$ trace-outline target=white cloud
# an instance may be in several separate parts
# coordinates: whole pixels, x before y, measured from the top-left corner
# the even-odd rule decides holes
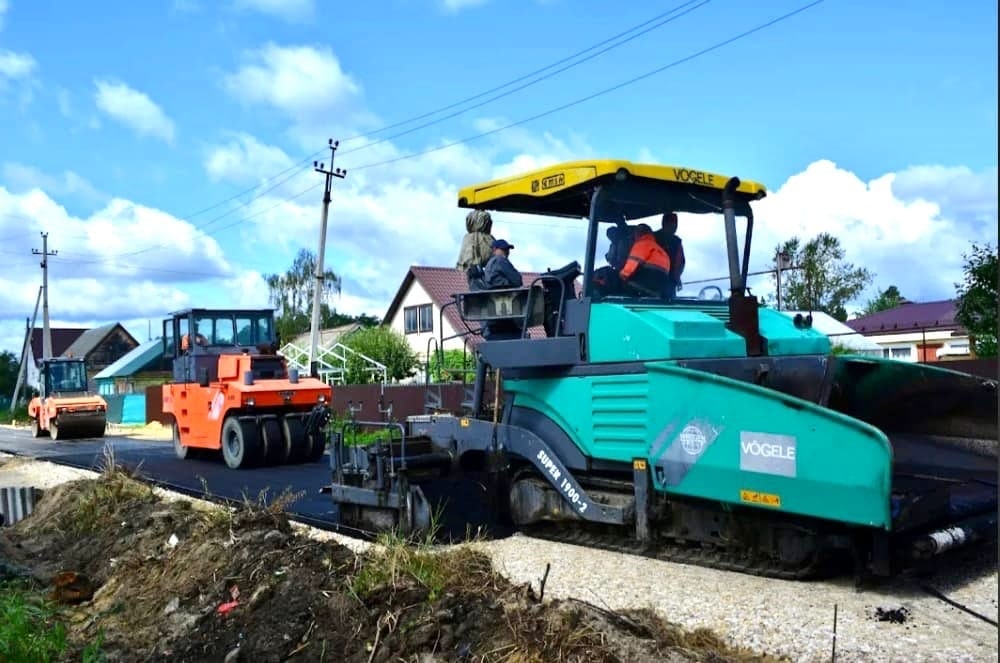
[[[0,185],[0,233],[3,258],[7,267],[0,279],[0,320],[22,320],[31,313],[41,276],[37,256],[32,255],[32,248],[41,248],[39,231],[49,232],[49,248],[59,252],[49,260],[50,282],[50,306],[53,316],[70,321],[109,320],[162,315],[191,302],[192,290],[198,283],[214,278],[226,285],[236,274],[217,242],[189,224],[162,211],[115,197],[86,217],[76,217],[38,187],[17,194]],[[21,166],[19,170],[55,187],[66,186],[67,178],[46,178],[33,169]]]
[[[996,166],[977,173],[967,167],[915,166],[899,172],[892,181],[892,191],[899,198],[907,201],[926,200],[938,203],[943,214],[953,216],[961,225],[974,227],[979,224],[992,222],[995,228],[997,221],[998,171]]]
[[[252,135],[237,132],[227,144],[212,147],[208,152],[205,162],[205,170],[213,181],[225,180],[238,183],[261,182],[268,176],[288,168],[293,161],[284,151],[279,148],[262,144]]]
[[[0,180],[12,193],[21,193],[34,189],[40,189],[51,195],[62,196],[74,196],[85,202],[90,203],[107,200],[108,196],[100,192],[87,180],[73,171],[64,171],[60,176],[51,176],[34,167],[18,163],[4,163],[0,169]]]
[[[875,273],[875,280],[859,301],[894,283],[911,300],[950,298],[961,275],[961,255],[972,239],[997,241],[995,180],[992,172],[974,173],[961,169],[922,168],[887,174],[868,182],[824,159],[808,165],[757,204],[751,270],[769,268],[773,246],[795,234],[806,240],[825,230],[839,236],[850,261]],[[346,279],[337,307],[352,313],[365,312],[382,315],[408,264],[453,265],[464,230],[465,211],[456,207],[458,188],[472,183],[594,154],[581,139],[560,140],[552,136],[512,131],[478,142],[475,149],[464,145],[369,170],[350,171],[352,163],[391,158],[401,153],[389,143],[337,160],[348,168],[347,179],[335,182],[327,243],[327,263]],[[248,212],[258,243],[291,256],[300,246],[315,247],[319,221],[319,189],[297,200],[286,199],[318,181],[308,169],[277,190],[251,202]],[[586,227],[583,221],[494,213],[494,236],[506,238],[517,246],[511,258],[524,271],[558,267],[574,259],[582,264]],[[722,219],[681,215],[680,231],[688,257],[686,281],[727,275]],[[253,149],[239,152],[246,172],[266,172],[286,162],[258,143],[246,141]],[[897,190],[932,172],[937,189],[925,183],[920,189],[928,199],[904,199]],[[755,293],[766,294],[772,289],[767,276],[750,281]],[[646,149],[637,154],[637,160],[656,161]],[[702,285],[691,285],[683,294],[695,295]],[[247,156],[253,153],[261,155],[258,167]],[[597,255],[607,250],[602,241]],[[659,219],[646,220],[657,227]]]
[[[0,85],[2,85],[7,81],[26,79],[32,76],[37,68],[37,62],[29,53],[20,53],[8,50],[0,49]]]
[[[239,10],[250,10],[277,17],[290,22],[300,22],[308,20],[314,16],[315,0],[234,0],[234,7]]]
[[[821,232],[829,232],[839,237],[846,252],[846,259],[875,273],[874,281],[859,302],[894,283],[905,296],[914,301],[941,299],[955,296],[954,284],[962,279],[962,254],[973,240],[997,242],[997,210],[996,185],[974,188],[956,197],[955,186],[962,180],[988,178],[990,173],[974,174],[966,169],[950,169],[932,166],[886,174],[867,182],[828,160],[819,160],[790,178],[767,198],[756,204],[754,239],[756,250],[751,265],[768,268],[775,245],[795,234],[805,241]],[[927,197],[904,199],[897,194],[896,184],[929,173],[938,174],[933,180],[939,187],[921,187]],[[975,209],[975,215],[965,215],[962,210]]]
[[[202,5],[196,0],[173,0],[171,6],[171,10],[176,13],[196,13],[202,11]]]
[[[448,11],[455,12],[465,9],[483,5],[487,3],[488,0],[440,0],[441,6]]]
[[[146,94],[130,87],[124,83],[105,80],[95,80],[96,91],[95,102],[98,108],[110,117],[131,128],[141,135],[149,135],[163,140],[169,144],[174,143],[175,131],[174,123],[154,101]]]
[[[291,134],[304,143],[314,140],[326,140],[318,137],[335,130],[336,123],[354,126],[373,121],[360,110],[361,85],[344,71],[338,58],[329,48],[308,46],[282,46],[272,43],[268,43],[259,49],[245,53],[243,65],[235,72],[224,76],[222,83],[227,92],[244,103],[268,106],[280,112],[292,120]]]
[[[512,132],[473,148],[459,146],[375,169],[350,172],[351,164],[396,157],[402,154],[388,142],[337,160],[348,168],[348,177],[335,181],[330,212],[327,246],[327,264],[345,279],[343,292],[331,303],[341,311],[382,315],[409,264],[453,265],[464,233],[465,210],[456,208],[458,186],[519,170],[579,157],[592,151],[578,141],[563,142],[551,136],[533,136],[526,132]],[[318,188],[295,200],[287,198],[321,182],[321,178],[308,167],[280,187],[251,202],[246,212],[252,253],[266,248],[274,255],[285,255],[289,264],[296,251],[303,246],[315,250],[318,239],[322,190]],[[545,237],[533,242],[527,237],[540,231],[539,220],[495,213],[494,233],[516,243],[518,265],[524,269],[560,265],[568,261],[553,255],[567,254],[580,248],[573,233],[583,229],[582,223],[548,220]],[[291,160],[280,150],[243,136],[213,150],[205,164],[206,171],[242,182],[280,170]]]
[[[19,110],[23,112],[30,105],[34,98],[35,91],[41,87],[41,83],[35,76],[38,65],[34,57],[27,53],[21,53],[0,49],[0,101],[8,91],[12,92]],[[37,132],[41,129],[33,118],[28,125],[33,132]]]

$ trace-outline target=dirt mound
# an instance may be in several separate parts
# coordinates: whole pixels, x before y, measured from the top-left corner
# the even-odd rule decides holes
[[[185,501],[162,502],[149,487],[113,471],[98,479],[74,482],[45,493],[32,516],[0,534],[0,561],[28,569],[67,605],[63,610],[71,645],[66,654],[78,660],[84,647],[99,641],[107,660],[125,661],[170,658],[186,661],[230,661],[337,660],[346,662],[427,661],[619,661],[752,660],[748,654],[730,649],[706,632],[687,633],[649,613],[616,614],[585,603],[540,601],[529,586],[513,586],[494,571],[488,558],[463,546],[439,553],[414,548],[388,538],[362,557],[335,543],[317,541],[292,532],[278,500],[265,508],[263,500],[235,509],[203,509]]]

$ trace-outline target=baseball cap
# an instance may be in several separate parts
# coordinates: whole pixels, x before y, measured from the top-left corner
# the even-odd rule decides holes
[[[514,248],[514,245],[510,244],[504,239],[497,239],[492,242],[491,249],[498,249],[509,250]]]

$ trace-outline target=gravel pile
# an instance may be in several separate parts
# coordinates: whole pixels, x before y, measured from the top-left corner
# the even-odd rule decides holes
[[[996,661],[998,657],[998,629],[923,592],[914,581],[896,580],[877,588],[856,592],[852,579],[806,582],[784,581],[671,563],[517,536],[476,544],[490,553],[498,570],[516,582],[532,582],[537,589],[547,562],[552,564],[545,587],[546,596],[581,598],[612,609],[648,607],[686,628],[707,627],[734,643],[798,661],[831,660],[834,603],[837,607],[837,661]],[[953,569],[923,580],[960,603],[995,620],[997,616],[998,577],[995,552],[985,551],[961,558]]]

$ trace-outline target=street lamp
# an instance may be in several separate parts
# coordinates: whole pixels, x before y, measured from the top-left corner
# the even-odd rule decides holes
[[[792,268],[792,256],[788,252],[778,251],[775,258],[776,268],[776,306],[777,310],[781,311],[781,276],[782,270],[786,270]]]

